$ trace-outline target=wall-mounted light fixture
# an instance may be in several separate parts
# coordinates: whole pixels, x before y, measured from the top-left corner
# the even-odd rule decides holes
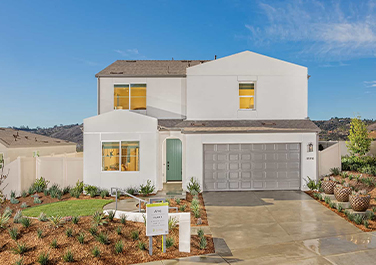
[[[313,152],[313,143],[309,143],[307,146],[307,152]]]

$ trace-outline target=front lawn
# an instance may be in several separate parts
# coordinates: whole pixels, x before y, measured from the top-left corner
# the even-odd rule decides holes
[[[38,217],[42,211],[44,213],[49,217],[58,215],[63,216],[87,216],[91,215],[97,211],[102,211],[102,207],[114,200],[90,199],[91,200],[73,200],[63,201],[36,206],[26,209],[22,211],[23,215],[31,217]]]

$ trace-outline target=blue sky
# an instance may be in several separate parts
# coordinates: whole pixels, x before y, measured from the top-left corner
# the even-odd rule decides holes
[[[0,11],[0,126],[52,126],[56,124],[81,123],[84,118],[96,115],[96,73],[117,59],[204,59],[213,59],[215,54],[220,57],[247,50],[306,66],[312,76],[309,81],[309,115],[311,119],[324,119],[360,115],[365,118],[376,119],[376,0],[352,1],[160,1],[34,1],[2,1]]]

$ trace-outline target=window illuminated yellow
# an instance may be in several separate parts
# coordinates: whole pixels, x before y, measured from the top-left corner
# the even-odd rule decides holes
[[[255,95],[254,88],[254,83],[240,83],[239,86],[239,108],[242,109],[254,109],[255,104],[254,99]]]
[[[128,142],[123,141],[122,143],[121,141],[121,171],[139,171],[139,142],[137,141],[133,142],[127,141]]]
[[[103,142],[102,145],[102,171],[119,171],[119,142]]]
[[[131,84],[131,110],[146,110],[146,84]]]
[[[114,88],[114,109],[129,109],[129,85],[115,85]]]

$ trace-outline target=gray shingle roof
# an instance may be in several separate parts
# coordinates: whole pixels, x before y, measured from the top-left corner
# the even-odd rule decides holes
[[[139,77],[180,76],[186,76],[186,70],[188,67],[197,65],[203,63],[207,62],[207,60],[118,60],[113,63],[95,75],[97,77],[114,76]]]
[[[198,121],[175,119],[159,119],[158,124],[160,130],[180,130],[184,133],[202,133],[225,132],[231,133],[244,132],[320,132],[320,130],[310,119],[296,120],[202,120]]]
[[[51,146],[72,145],[76,145],[76,143],[64,140],[49,137],[45,136],[24,131],[7,128],[0,128],[0,143],[4,145],[9,148],[18,147],[30,147]]]

